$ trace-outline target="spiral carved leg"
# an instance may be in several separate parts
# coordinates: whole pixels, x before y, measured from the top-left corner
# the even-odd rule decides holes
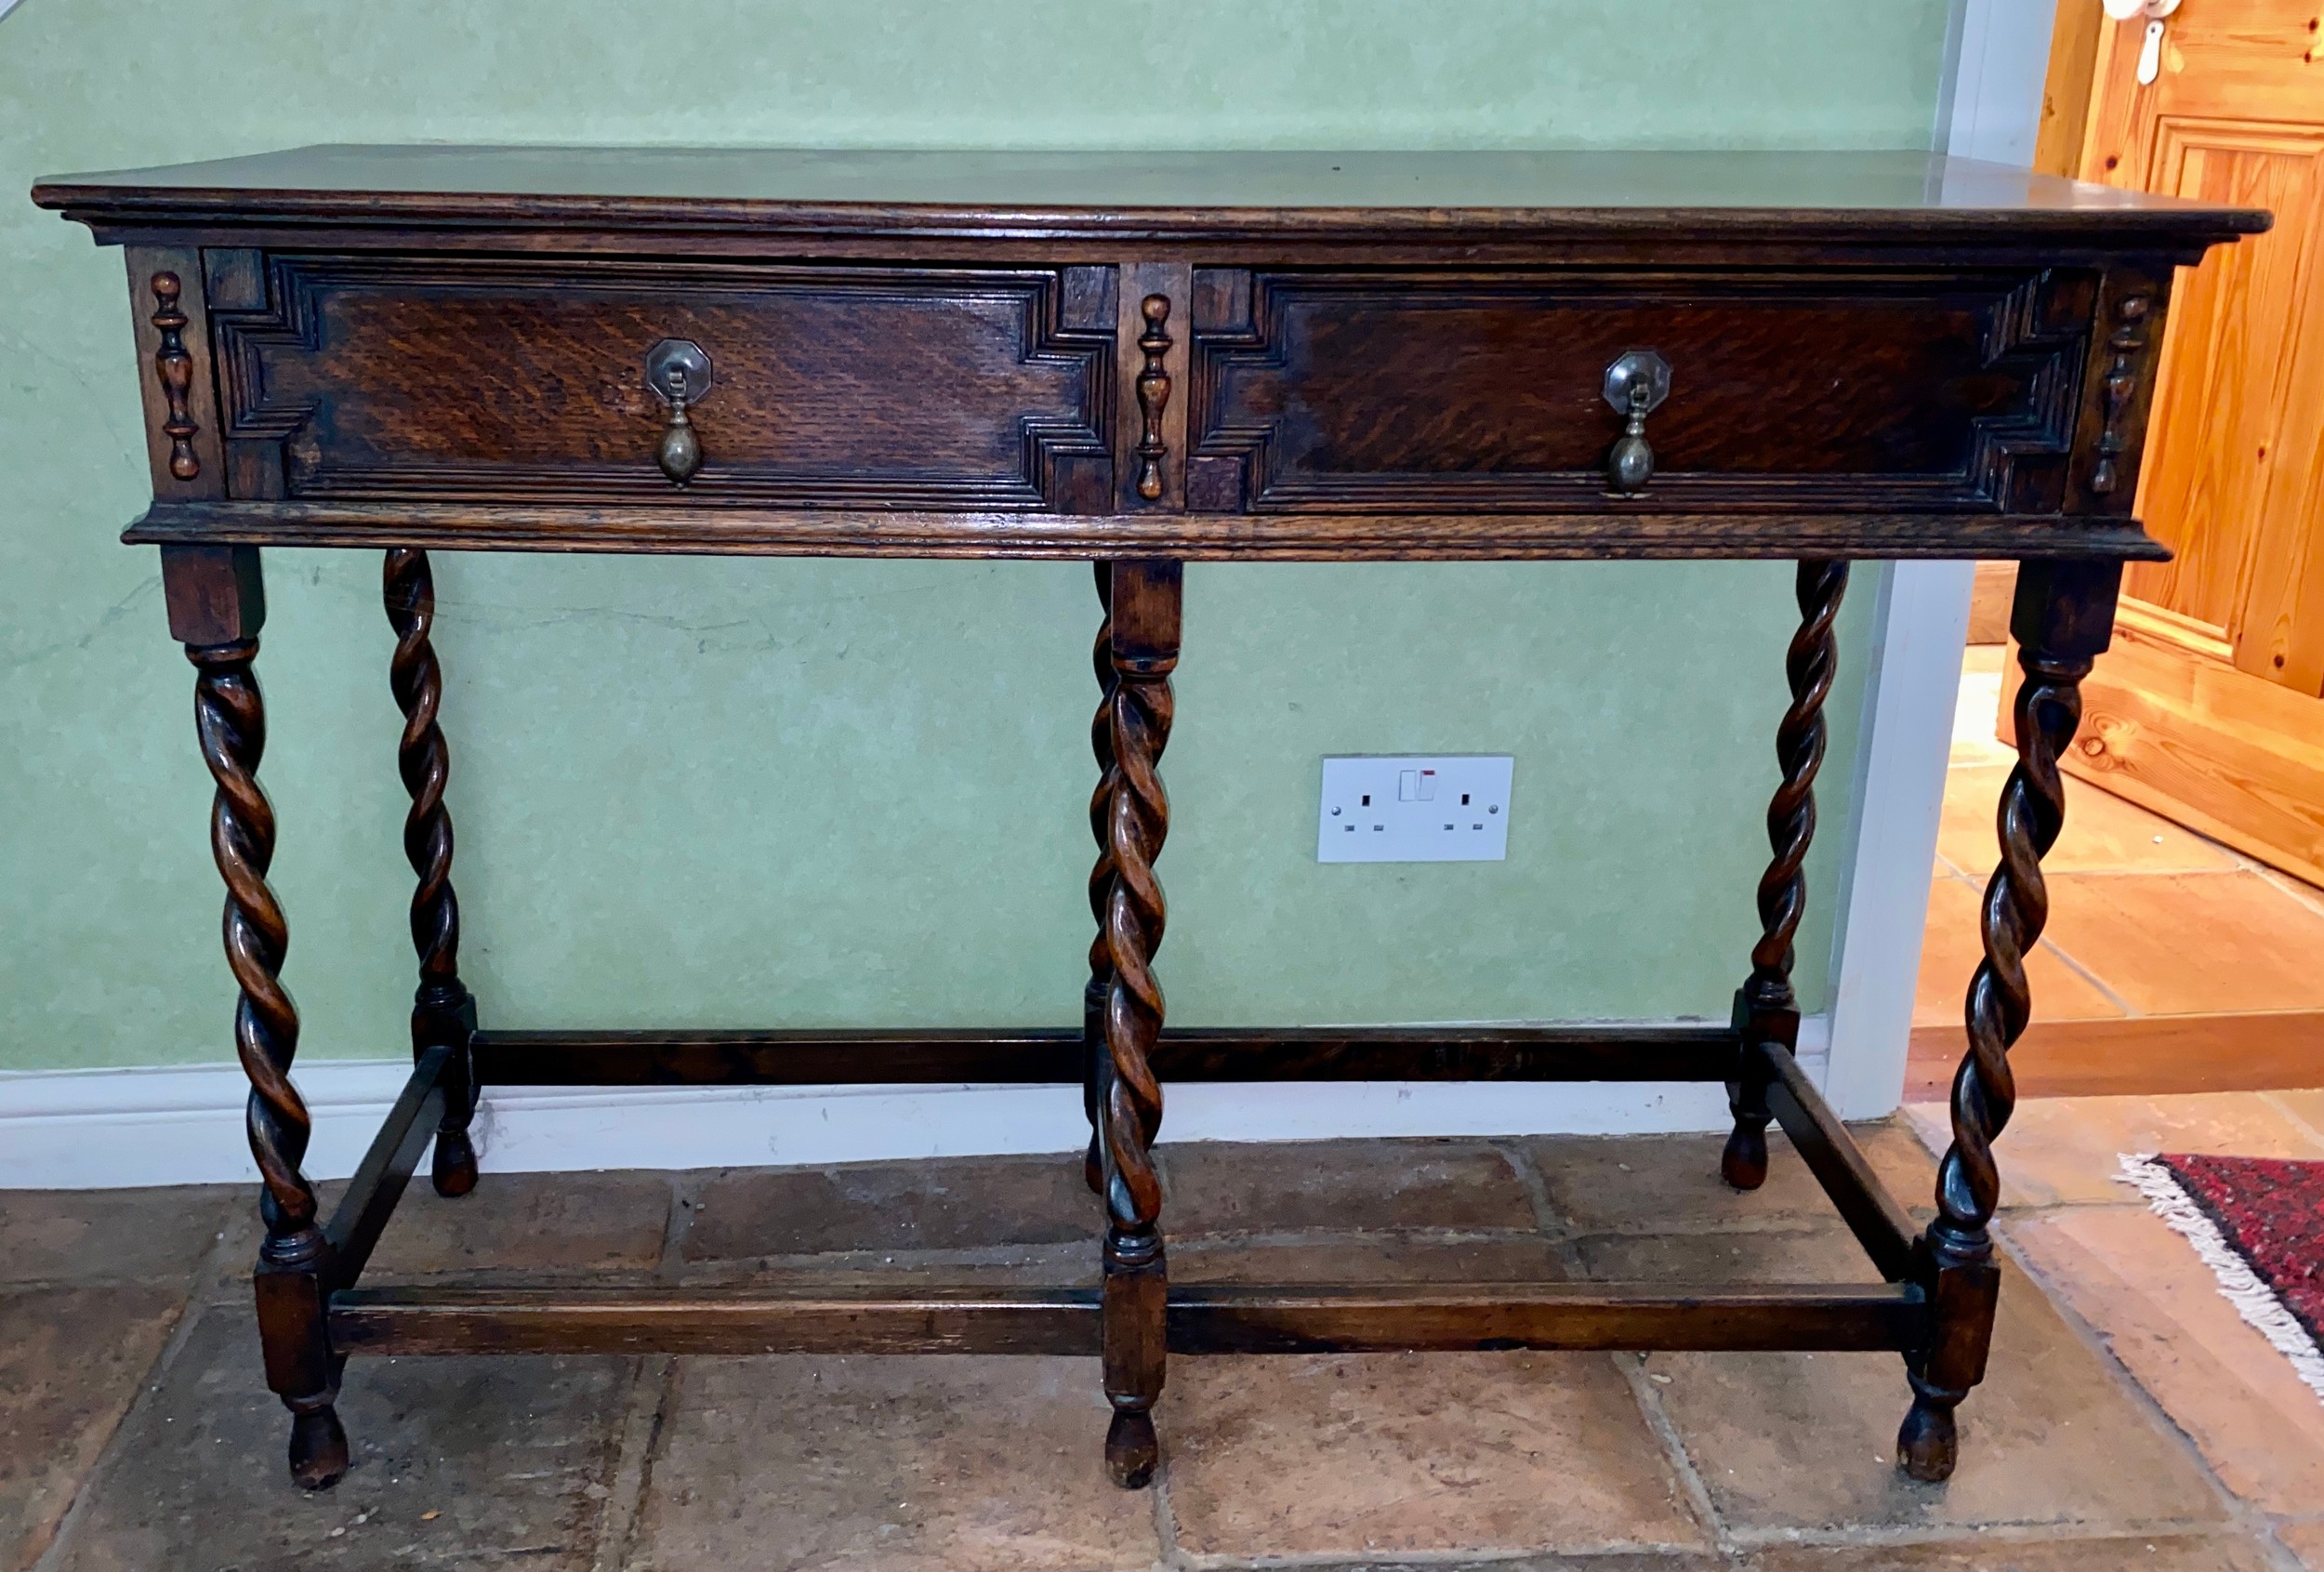
[[[2025,676],[2013,708],[2019,760],[2003,789],[1998,815],[2000,859],[1986,891],[1980,918],[1984,957],[1970,984],[1965,1005],[1968,1052],[1953,1082],[1950,1103],[1952,1141],[1939,1167],[1935,1194],[1938,1214],[1921,1239],[1921,1273],[1935,1314],[1934,1341],[1907,1359],[1914,1398],[1898,1438],[1898,1465],[1912,1478],[1934,1483],[1950,1477],[1958,1455],[1954,1410],[1984,1375],[1998,1296],[1998,1275],[1987,1224],[1998,1203],[2000,1183],[1992,1148],[2014,1111],[2015,1093],[2007,1053],[2029,1022],[2031,1002],[2025,958],[2046,925],[2049,900],[2040,864],[2063,829],[2064,792],[2058,761],[2080,723],[2080,684],[2108,643],[2120,572],[2118,564],[2027,562],[2021,569],[2012,623]]]
[[[197,670],[195,713],[201,749],[216,783],[211,836],[215,858],[226,886],[224,945],[239,991],[234,1027],[237,1053],[252,1089],[245,1118],[249,1142],[262,1179],[261,1213],[266,1228],[253,1278],[269,1384],[295,1416],[289,1457],[294,1476],[302,1486],[317,1489],[336,1482],[349,1465],[346,1441],[335,1412],[338,1376],[323,1321],[324,1283],[330,1268],[330,1248],[318,1222],[316,1196],[299,1169],[312,1130],[309,1112],[288,1076],[298,1037],[297,1009],[279,978],[287,947],[287,926],[279,902],[266,880],[275,844],[275,816],[256,777],[266,742],[263,704],[251,665],[257,649],[255,611],[244,619],[251,635],[220,644],[188,645],[187,654]]]
[[[1112,563],[1101,560],[1093,564],[1097,592],[1103,613],[1092,651],[1092,664],[1102,697],[1091,724],[1091,746],[1100,775],[1088,810],[1097,853],[1088,884],[1089,899],[1097,931],[1089,955],[1089,976],[1084,1001],[1085,1112],[1091,1129],[1083,1169],[1089,1190],[1103,1197],[1106,1192],[1102,1137],[1104,1095],[1101,1067],[1107,1051],[1103,1026],[1112,971],[1106,935],[1106,918],[1113,887],[1113,865],[1110,840],[1111,802],[1119,779],[1112,742],[1112,711],[1118,685],[1112,658]]]
[[[1782,779],[1769,804],[1766,819],[1772,859],[1759,885],[1757,902],[1763,931],[1752,952],[1752,971],[1735,999],[1734,1021],[1744,1049],[1727,1090],[1734,1127],[1722,1156],[1722,1177],[1738,1190],[1757,1189],[1765,1181],[1768,1160],[1765,1132],[1772,1116],[1767,1103],[1765,1074],[1755,1047],[1771,1042],[1795,1049],[1800,1014],[1791,984],[1793,943],[1805,905],[1804,862],[1816,829],[1814,786],[1826,752],[1827,731],[1823,708],[1833,683],[1837,655],[1834,624],[1849,575],[1847,562],[1805,560],[1798,565],[1795,592],[1802,621],[1788,649],[1786,667],[1791,701],[1777,729],[1776,750]]]
[[[399,771],[411,800],[403,835],[404,851],[417,880],[409,920],[420,972],[411,1024],[415,1056],[441,1045],[454,1050],[442,1082],[445,1097],[431,1163],[434,1189],[446,1197],[467,1195],[477,1183],[476,1157],[469,1132],[477,1099],[467,1050],[476,1026],[475,1003],[457,977],[458,906],[450,877],[454,848],[452,822],[443,801],[448,774],[448,747],[438,721],[442,694],[441,670],[431,643],[434,601],[431,569],[425,550],[389,548],[384,558],[383,601],[398,641],[390,664],[390,688],[405,720],[398,749]]]
[[[1094,1080],[1108,1227],[1103,1248],[1103,1367],[1106,1394],[1115,1412],[1105,1445],[1108,1473],[1122,1487],[1140,1488],[1152,1479],[1160,1453],[1151,1412],[1163,1388],[1166,1365],[1167,1269],[1159,1221],[1162,1195],[1150,1152],[1161,1121],[1162,1095],[1149,1061],[1164,1020],[1163,996],[1150,966],[1164,932],[1165,905],[1152,867],[1168,830],[1168,802],[1156,770],[1173,719],[1169,675],[1178,659],[1182,577],[1176,562],[1121,562],[1110,574],[1110,655],[1115,681],[1105,705],[1110,787],[1104,791],[1105,875],[1101,940],[1105,958],[1102,1056]]]

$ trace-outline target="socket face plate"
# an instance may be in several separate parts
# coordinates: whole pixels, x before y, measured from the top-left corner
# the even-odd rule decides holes
[[[1514,758],[1504,755],[1458,756],[1327,756],[1323,762],[1316,858],[1323,863],[1379,863],[1505,861]]]

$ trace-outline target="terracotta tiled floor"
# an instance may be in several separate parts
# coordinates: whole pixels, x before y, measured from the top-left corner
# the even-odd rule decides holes
[[[1903,1481],[1889,1455],[1906,1389],[1893,1355],[1501,1354],[1176,1360],[1161,1410],[1167,1465],[1154,1491],[1129,1495],[1104,1482],[1097,1451],[1105,1416],[1094,1361],[1029,1357],[453,1358],[356,1361],[342,1396],[356,1466],[334,1492],[305,1496],[283,1473],[284,1416],[264,1389],[239,1268],[253,1242],[239,1190],[0,1196],[0,1569],[276,1572],[521,1565],[574,1572],[840,1567],[855,1572],[1499,1566],[1512,1572],[2242,1571],[2324,1565],[2324,1410],[2212,1292],[2202,1268],[2105,1174],[2124,1144],[2324,1154],[2317,1098],[2027,1103],[2006,1138],[2008,1275],[1990,1377],[1963,1410],[1963,1466],[1948,1487]],[[1870,1271],[1795,1157],[1779,1146],[1767,1187],[1738,1196],[1716,1182],[1713,1137],[1165,1147],[1166,1182],[1187,1227],[1172,1262],[1185,1278],[1655,1277],[1867,1280]],[[413,1192],[375,1257],[374,1280],[477,1280],[552,1267],[592,1281],[852,1278],[1089,1281],[1095,1262],[1076,1156],[709,1173],[495,1176],[458,1203]],[[1908,1204],[1928,1196],[1933,1164],[1914,1130],[1930,1110],[1859,1130],[1875,1167]]]
[[[2241,1322],[2193,1250],[2111,1175],[2122,1152],[2163,1150],[2324,1159],[2324,1092],[2303,1091],[2158,1097],[2064,1098],[2024,1102],[1999,1148],[2006,1181],[2001,1236],[2014,1256],[2062,1307],[2075,1315],[2198,1450],[2249,1518],[2268,1522],[2299,1565],[2324,1568],[2324,1405],[2258,1333]],[[1907,1115],[1927,1142],[1943,1140],[1946,1116],[1938,1105],[1916,1105]]]
[[[2173,1015],[2324,1011],[2324,892],[2095,787],[2070,780],[2066,828],[2044,864],[2052,893],[2050,924],[2029,965],[2036,1022]],[[1995,807],[2014,754],[1992,738],[2000,684],[2001,648],[1979,645],[1966,653],[1915,1014],[1916,1027],[1958,1024],[1964,988],[1979,955],[1976,901],[1996,860]]]

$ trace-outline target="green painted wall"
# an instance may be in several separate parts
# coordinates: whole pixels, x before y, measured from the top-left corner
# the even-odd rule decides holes
[[[229,1055],[229,1004],[186,666],[165,636],[153,557],[113,539],[146,495],[121,261],[20,195],[39,174],[230,154],[314,140],[483,139],[938,145],[1926,145],[1939,66],[1945,0],[818,0],[349,4],[310,0],[27,0],[0,28],[0,1068],[197,1062]],[[1075,565],[439,558],[467,969],[496,1024],[1068,1023],[1077,1019],[1086,913],[1089,584]],[[1159,866],[1173,906],[1160,968],[1177,1021],[1253,1023],[1723,1014],[1750,941],[1789,597],[1781,564],[1190,568],[1178,732],[1166,762],[1177,826]],[[385,627],[371,554],[270,557],[268,783],[284,826],[275,879],[294,924],[288,970],[315,1057],[395,1055],[410,984]],[[1503,865],[1319,868],[1311,859],[1319,757],[1328,751],[1512,751],[1518,758],[1511,858]],[[1820,999],[1845,801],[1828,799],[1826,844],[1801,960],[1806,995]],[[1857,690],[1836,697],[1835,784],[1845,788]],[[1862,667],[1862,591],[1849,647]]]

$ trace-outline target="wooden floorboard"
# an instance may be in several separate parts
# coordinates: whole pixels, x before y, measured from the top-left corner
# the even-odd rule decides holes
[[[2186,1015],[2034,1023],[2010,1053],[2019,1096],[2146,1095],[2324,1087],[2324,1011],[2282,1011],[2227,1015]],[[1915,1027],[1911,1033],[1905,1097],[1913,1102],[1944,1101],[1964,1048],[1961,1026]]]

